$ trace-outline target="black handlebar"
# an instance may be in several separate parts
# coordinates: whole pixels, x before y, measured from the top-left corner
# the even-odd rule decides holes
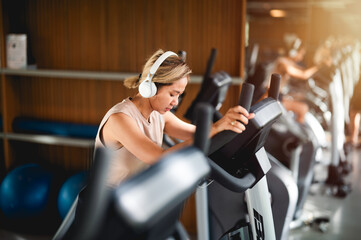
[[[272,99],[278,100],[279,94],[280,85],[281,79],[281,75],[276,73],[273,73],[271,76],[270,88],[268,94],[268,96],[274,98]]]
[[[248,83],[243,83],[239,100],[239,105],[243,107],[248,111],[250,110],[251,105],[255,88],[256,87],[252,84]]]
[[[94,156],[94,160],[87,183],[87,189],[85,193],[84,199],[88,199],[84,203],[84,210],[79,212],[79,216],[78,225],[74,228],[71,229],[69,239],[74,240],[81,240],[94,239],[96,235],[97,235],[106,212],[106,207],[109,200],[110,194],[109,188],[107,187],[106,180],[108,176],[108,170],[110,166],[111,153],[107,150],[102,148],[96,148]]]
[[[232,131],[224,131],[214,136],[211,140],[210,150],[208,152],[210,165],[212,169],[211,178],[215,180],[228,189],[235,192],[243,192],[258,182],[266,173],[270,167],[269,163],[265,157],[265,151],[262,147],[265,139],[272,123],[280,116],[281,112],[278,104],[274,99],[270,98],[265,99],[250,108],[251,101],[253,97],[254,86],[251,84],[243,84],[241,94],[239,101],[240,105],[251,112],[255,112],[257,116],[251,120],[244,133],[238,134]]]
[[[207,64],[206,70],[204,76],[204,80],[205,80],[209,78],[211,74],[216,58],[217,54],[217,50],[216,48],[212,48],[211,51],[210,57],[209,58]],[[204,82],[206,81],[202,81]]]
[[[198,103],[196,106],[196,114],[197,112],[196,121],[196,130],[194,138],[194,146],[200,149],[202,152],[207,153],[208,151],[210,142],[208,137],[211,126],[211,120],[213,116],[214,109],[213,108],[210,104],[204,103]]]
[[[219,149],[227,143],[231,141],[233,138],[237,136],[237,133],[230,130],[226,130],[219,133],[212,137],[209,148],[208,155],[212,154],[213,153],[217,150]],[[254,86],[253,84],[245,83],[243,83],[241,92],[239,100],[239,105],[243,107],[248,111],[249,111],[252,99],[253,98]]]

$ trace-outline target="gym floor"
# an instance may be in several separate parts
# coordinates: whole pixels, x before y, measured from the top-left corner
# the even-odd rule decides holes
[[[350,160],[353,162],[353,171],[349,176],[349,180],[352,185],[352,192],[344,198],[338,198],[331,195],[329,190],[322,184],[314,184],[311,189],[307,202],[305,203],[303,216],[310,219],[319,218],[317,219],[329,218],[330,222],[323,222],[320,224],[310,221],[310,224],[306,224],[300,227],[291,230],[288,240],[312,240],[317,239],[321,240],[325,239],[330,240],[348,239],[346,240],[360,239],[361,231],[360,221],[361,219],[361,184],[359,184],[361,181],[361,149],[354,149],[349,155]],[[0,239],[9,240],[46,240],[51,239],[51,236],[37,236],[18,234],[3,230],[0,229]],[[326,164],[317,164],[316,169],[315,178],[322,181],[326,176],[325,174]]]
[[[311,189],[307,202],[305,203],[303,215],[311,219],[316,217],[320,219],[325,218],[329,218],[329,223],[324,222],[321,224],[314,223],[298,228],[291,230],[290,235],[288,240],[312,240],[317,239],[321,240],[325,239],[330,240],[342,239],[353,240],[360,239],[361,231],[361,224],[360,226],[361,215],[361,149],[354,149],[348,156],[349,160],[353,162],[353,170],[347,180],[352,186],[352,192],[344,198],[338,198],[331,195],[330,190],[321,185],[314,184]],[[325,165],[319,164],[316,169],[315,176],[319,178],[319,180],[325,179]]]

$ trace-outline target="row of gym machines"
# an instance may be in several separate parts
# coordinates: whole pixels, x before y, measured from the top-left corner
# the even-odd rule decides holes
[[[266,173],[272,168],[263,146],[271,125],[280,116],[281,112],[279,105],[275,99],[271,97],[250,108],[257,114],[243,134],[237,134],[231,131],[225,131],[213,137],[208,144],[208,135],[211,119],[213,115],[213,106],[197,104],[198,117],[196,121],[197,130],[195,136],[194,146],[186,148],[166,156],[158,162],[143,172],[127,180],[115,189],[105,189],[104,184],[105,167],[94,165],[95,172],[88,185],[88,199],[96,199],[93,201],[89,201],[78,214],[78,218],[74,223],[75,211],[73,207],[54,239],[88,239],[92,236],[96,239],[166,239],[171,236],[175,239],[188,239],[178,220],[184,201],[196,188],[201,183],[207,181],[211,178],[233,191],[246,194],[247,212],[251,217],[246,223],[218,238],[225,239],[276,239],[273,220],[270,195],[269,194]],[[249,110],[253,90],[253,85],[245,85],[240,96],[240,104]],[[99,196],[109,196],[105,201]],[[105,165],[102,158],[99,163]],[[238,199],[243,203],[244,199]],[[100,212],[95,216],[91,215]],[[216,156],[221,154],[221,158]],[[239,161],[234,161],[235,157]],[[279,82],[275,86],[279,86]]]
[[[326,141],[325,135],[318,131],[319,143],[323,149],[327,149],[330,154],[330,157],[316,158],[317,163],[324,163],[328,165],[328,173],[325,182],[330,188],[332,194],[338,197],[345,197],[351,190],[351,186],[345,179],[352,169],[352,165],[348,158],[349,149],[347,147],[346,136],[348,133],[350,101],[354,93],[354,89],[360,78],[360,67],[361,63],[360,56],[360,42],[349,38],[337,38],[331,37],[319,46],[314,55],[314,62],[317,64],[321,62],[326,58],[332,58],[332,66],[323,68],[319,71],[307,81],[303,82],[297,81],[291,82],[289,90],[290,95],[301,93],[304,97],[302,100],[307,103],[310,109],[310,113],[320,124],[323,131],[329,133],[331,141]]]
[[[208,141],[207,136],[210,121],[215,121],[221,117],[219,110],[232,81],[229,75],[223,71],[211,74],[211,70],[216,56],[216,50],[213,48],[200,91],[185,116],[197,126],[194,145],[163,157],[159,162],[143,172],[127,180],[115,189],[107,189],[104,184],[109,153],[97,150],[91,176],[88,183],[87,199],[91,199],[79,214],[79,219],[74,223],[76,200],[53,239],[190,239],[186,231],[178,221],[185,201],[196,190],[197,226],[198,239],[287,239],[291,224],[301,216],[303,206],[312,182],[314,165],[320,156],[320,150],[327,147],[324,137],[325,127],[313,113],[306,120],[307,124],[300,126],[278,101],[278,95],[280,76],[273,73],[268,97],[252,105],[254,93],[258,90],[250,83],[243,83],[239,103],[251,112],[256,113],[256,117],[250,121],[246,130],[240,135],[226,130]],[[330,129],[341,130],[334,124],[332,108],[327,108],[331,113],[331,122]],[[342,154],[341,148],[337,148],[338,160]],[[336,105],[330,98],[327,107]],[[328,115],[324,110],[322,118]],[[174,144],[168,138],[167,144]],[[332,149],[337,142],[330,144]],[[314,93],[315,98],[321,97]]]
[[[319,71],[315,76],[308,81],[308,89],[312,90],[306,96],[307,103],[312,106],[311,110],[321,123],[324,129],[330,132],[331,138],[331,145],[329,148],[331,151],[330,163],[328,169],[328,176],[325,182],[334,187],[334,195],[342,197],[346,196],[351,190],[350,184],[345,181],[345,176],[352,171],[352,166],[347,157],[349,152],[346,146],[346,138],[348,127],[350,123],[349,114],[350,101],[354,93],[354,89],[360,78],[360,67],[361,63],[360,50],[360,42],[356,40],[348,38],[337,38],[331,37],[321,45],[317,50],[314,57],[316,63],[327,57],[331,58],[333,62],[331,67]]]
[[[315,62],[322,61],[322,58],[331,57],[333,61],[332,67],[324,67],[306,82],[306,86],[290,86],[290,94],[303,92],[305,102],[309,103],[311,111],[306,115],[305,124],[299,124],[295,119],[292,112],[287,112],[280,103],[282,115],[273,123],[264,146],[269,158],[273,164],[271,170],[267,176],[272,183],[276,183],[276,179],[271,179],[274,171],[279,176],[285,176],[283,182],[279,180],[280,184],[269,185],[270,193],[273,200],[272,207],[277,239],[287,239],[290,228],[299,227],[306,223],[318,225],[321,231],[325,230],[322,223],[329,221],[328,216],[323,216],[311,219],[307,216],[303,216],[303,208],[312,184],[316,183],[314,176],[314,169],[316,164],[328,164],[327,178],[323,182],[331,194],[337,197],[344,197],[351,192],[351,185],[344,180],[351,171],[352,167],[344,150],[345,142],[345,127],[347,127],[348,109],[353,90],[360,77],[360,42],[348,39],[328,39],[324,44],[320,46],[315,55]],[[218,223],[221,233],[231,226],[236,226],[235,221],[241,214],[236,211],[237,207],[232,206],[232,194],[222,194],[222,190],[216,182],[209,185],[208,193],[200,193],[198,189],[196,197],[208,196],[209,208],[198,207],[205,200],[197,202],[197,209],[208,209],[209,219]],[[226,73],[221,71],[211,75],[208,66],[200,92],[196,98],[193,105],[198,102],[210,102],[218,111],[225,96],[226,90],[231,83],[230,78]],[[266,70],[263,74],[255,71],[246,81],[257,86],[268,86],[263,82],[270,80],[264,77],[271,75]],[[259,96],[263,95],[266,89],[256,88],[252,104],[256,103]],[[191,121],[192,105],[185,115]],[[198,236],[199,239],[209,239],[206,232]],[[239,196],[233,193],[235,203],[239,205]],[[276,189],[286,189],[281,195]],[[219,119],[219,113],[214,115],[214,120]],[[199,220],[198,227],[206,221]],[[214,59],[211,54],[209,67]],[[331,138],[331,142],[327,140],[327,132]],[[202,228],[207,230],[206,226],[197,230],[200,234]],[[288,179],[289,175],[293,177],[293,182]],[[203,213],[203,219],[207,219],[207,215]],[[260,79],[251,78],[255,76],[264,78]],[[202,216],[201,212],[197,212],[197,216]],[[277,166],[284,171],[277,170]],[[217,232],[213,224],[212,229]],[[211,235],[216,235],[212,231]]]

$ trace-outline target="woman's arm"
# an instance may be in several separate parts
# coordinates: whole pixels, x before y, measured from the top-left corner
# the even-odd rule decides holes
[[[314,66],[306,69],[304,69],[293,64],[289,64],[285,63],[285,67],[286,71],[291,77],[303,80],[307,80],[308,79],[316,73],[319,69],[319,67],[318,66]]]
[[[210,136],[211,137],[222,131],[226,130],[230,130],[235,132],[238,133],[242,133],[246,128],[245,126],[247,125],[249,120],[255,117],[254,113],[248,113],[248,111],[242,107],[238,105],[229,109],[223,117],[215,123],[213,124],[211,129]]]
[[[154,164],[164,153],[174,151],[193,144],[193,135],[195,131],[195,126],[185,122],[176,117],[174,114],[168,112],[164,115],[165,123],[165,132],[171,136],[186,140],[166,150],[156,144],[145,135],[139,128],[134,120],[125,114],[119,113],[111,115],[101,131],[101,136],[105,145],[110,148],[117,149],[123,146],[124,147],[142,161],[148,164]],[[254,118],[254,114],[249,114],[242,106],[237,106],[228,110],[225,116],[211,126],[210,137],[224,130],[231,130],[240,133],[245,129],[244,125],[248,124],[248,119]]]
[[[127,115],[122,113],[117,113],[110,116],[108,120],[103,127],[100,134],[106,147],[113,149],[119,149],[120,147],[124,147],[139,159],[144,162],[148,164],[152,164],[156,162],[161,156],[164,152],[163,148],[155,143],[142,132],[139,128],[134,119]]]
[[[182,140],[187,140],[193,138],[193,134],[195,133],[195,129],[196,129],[195,125],[184,122],[171,112],[167,112],[163,115],[165,122],[165,127],[164,132],[168,135],[174,138]]]
[[[248,120],[254,117],[253,113],[249,114],[243,107],[239,106],[234,107],[229,109],[225,115],[219,120],[213,124],[209,136],[211,137],[220,132],[226,130],[231,130],[235,132],[240,133],[245,130],[245,125],[248,125]],[[172,113],[168,112],[164,114],[165,124],[165,131],[169,136],[177,138],[183,140],[187,140],[192,138],[195,131],[195,126],[191,124],[185,122],[181,120]]]

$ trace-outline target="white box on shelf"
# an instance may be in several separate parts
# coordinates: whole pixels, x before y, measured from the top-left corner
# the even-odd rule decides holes
[[[6,49],[7,61],[7,68],[16,69],[26,68],[27,64],[27,38],[26,34],[8,34],[7,37]]]

